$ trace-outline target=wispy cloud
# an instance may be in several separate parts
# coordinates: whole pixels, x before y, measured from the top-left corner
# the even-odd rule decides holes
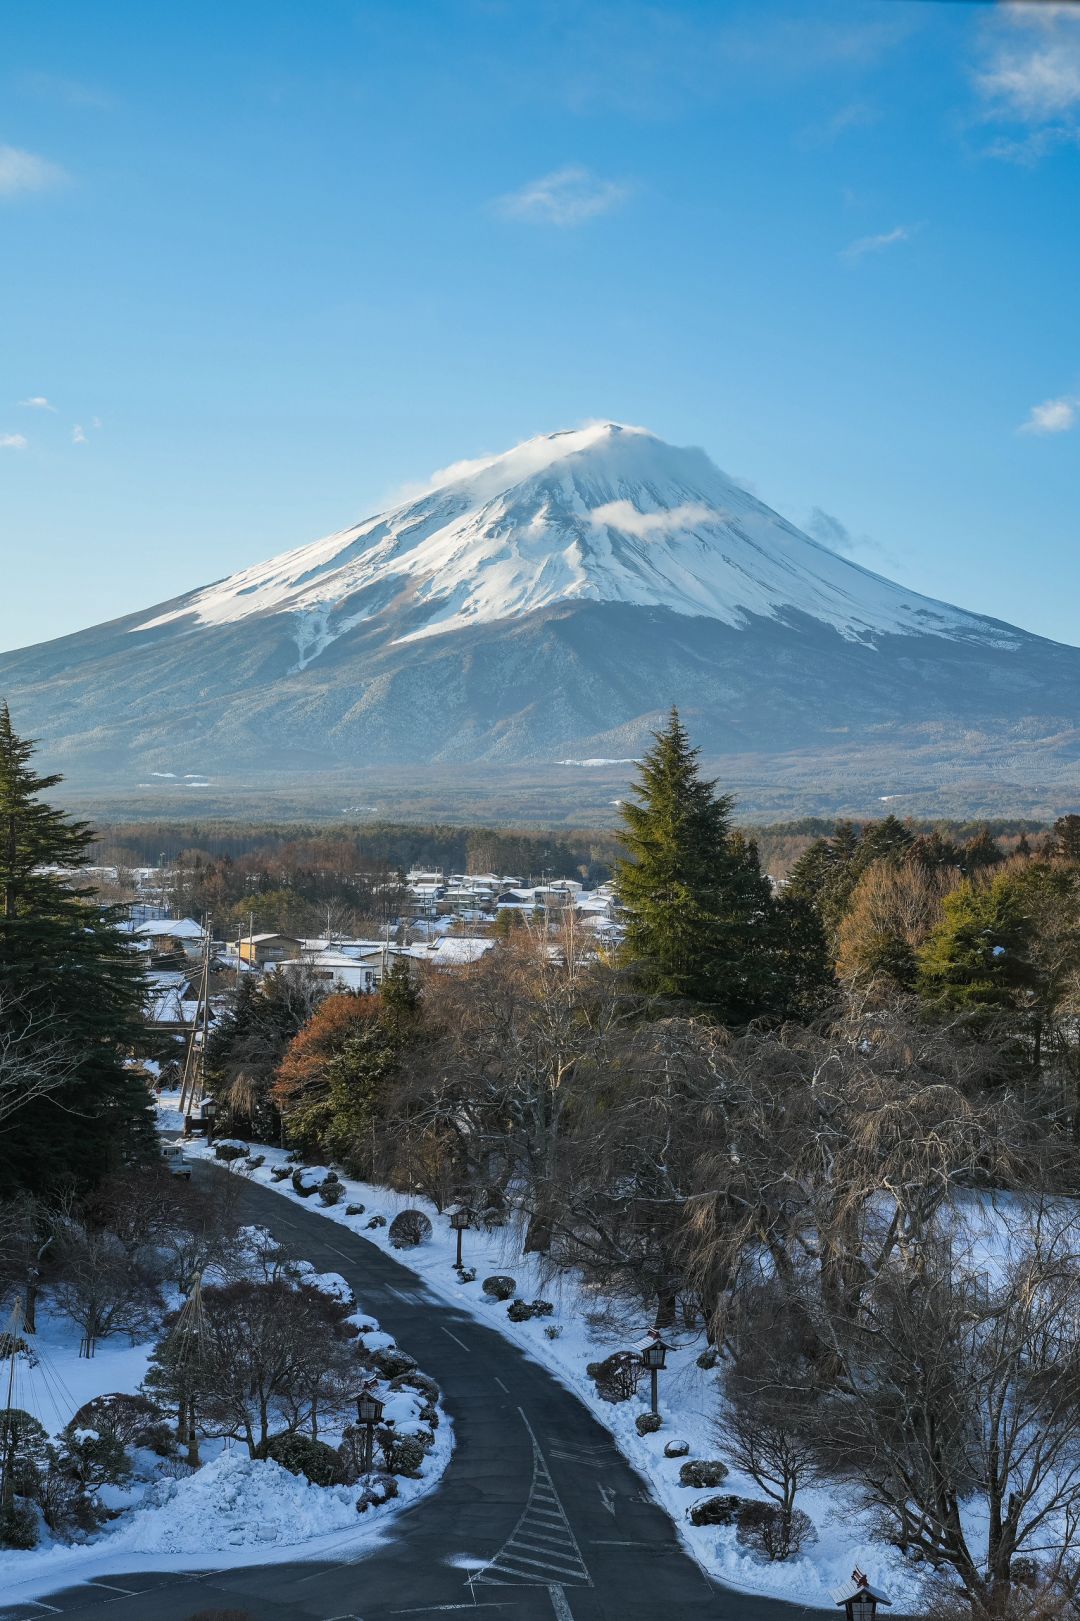
[[[31,396],[19,401],[18,404],[23,407],[51,412],[55,413],[57,409],[45,396]]]
[[[892,566],[897,566],[897,559],[880,543],[867,534],[856,535],[837,517],[820,508],[815,506],[802,526],[807,534],[830,550],[844,556],[871,556]]]
[[[630,188],[624,183],[602,178],[581,165],[567,165],[525,185],[519,190],[496,199],[495,207],[503,217],[562,227],[579,225],[620,206],[628,197]]]
[[[0,144],[0,197],[13,197],[20,194],[41,191],[63,182],[67,177],[65,171],[59,166],[36,154],[7,145]]]
[[[87,441],[87,436],[81,424],[75,424],[72,431],[72,444],[85,444]]]
[[[1061,146],[1080,143],[1080,14],[1075,6],[1048,3],[1036,5],[1011,3],[997,6],[986,31],[982,66],[975,74],[975,87],[982,104],[983,118],[1022,126],[1021,133],[1000,137],[987,149],[989,155],[1031,164]]]
[[[40,98],[83,110],[106,111],[114,105],[113,98],[100,87],[67,77],[39,72],[24,74],[22,82],[30,93]]]
[[[597,527],[609,527],[636,537],[646,539],[721,519],[723,515],[699,503],[687,503],[658,512],[642,512],[627,499],[619,499],[592,509],[589,515],[590,524]]]
[[[842,250],[841,257],[851,260],[857,259],[869,254],[881,252],[895,245],[909,241],[918,228],[901,225],[889,231],[871,235],[858,239]]]
[[[0,449],[22,450],[27,447],[28,442],[25,436],[20,433],[0,433]]]
[[[1044,435],[1070,431],[1080,420],[1080,396],[1066,395],[1045,401],[1032,407],[1028,417],[1018,430],[1023,433]]]
[[[802,147],[830,146],[851,130],[868,127],[878,122],[880,117],[878,109],[869,103],[860,101],[847,103],[839,107],[830,115],[806,127],[797,139]]]

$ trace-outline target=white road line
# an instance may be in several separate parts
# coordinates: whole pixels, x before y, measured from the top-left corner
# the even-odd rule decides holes
[[[574,1621],[573,1614],[562,1587],[556,1584],[549,1584],[548,1590],[554,1613],[558,1621]]]
[[[444,1333],[448,1335],[460,1348],[470,1354],[470,1348],[460,1339],[448,1329],[444,1326],[440,1325]]]
[[[508,1562],[514,1565],[530,1567],[557,1576],[565,1576],[571,1579],[576,1573],[572,1567],[575,1562],[573,1555],[567,1555],[561,1559],[547,1554],[547,1550],[537,1550],[545,1552],[544,1560],[531,1557],[524,1553],[518,1553],[514,1544],[508,1544],[499,1556],[500,1562]]]
[[[324,1246],[347,1261],[352,1262],[356,1258],[340,1250],[337,1246],[325,1242]],[[362,1621],[362,1618],[339,1618],[339,1621]]]
[[[494,1381],[507,1395],[511,1394],[508,1388],[498,1376],[494,1376]]]
[[[604,1509],[614,1517],[616,1513],[615,1502],[615,1491],[597,1483]]]
[[[101,1587],[128,1596],[137,1596],[136,1590],[125,1589],[115,1584],[99,1580],[86,1579],[82,1584],[97,1587]]]

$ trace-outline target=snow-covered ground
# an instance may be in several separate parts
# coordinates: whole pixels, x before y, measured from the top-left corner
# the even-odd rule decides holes
[[[717,1374],[696,1364],[707,1342],[681,1332],[666,1336],[675,1346],[660,1377],[661,1431],[641,1437],[634,1420],[648,1408],[648,1382],[643,1381],[637,1399],[616,1405],[600,1400],[585,1366],[641,1339],[648,1324],[629,1325],[621,1338],[610,1324],[589,1319],[596,1306],[570,1277],[544,1279],[540,1258],[520,1255],[520,1245],[509,1228],[464,1233],[463,1264],[476,1270],[475,1281],[461,1285],[454,1269],[457,1242],[444,1215],[419,1194],[405,1195],[340,1175],[345,1191],[339,1204],[324,1207],[315,1196],[301,1199],[288,1180],[273,1182],[271,1170],[292,1163],[286,1151],[257,1145],[265,1164],[245,1175],[388,1252],[449,1302],[510,1338],[573,1391],[607,1429],[671,1516],[688,1549],[710,1574],[736,1589],[831,1608],[834,1590],[858,1564],[893,1599],[894,1611],[903,1612],[917,1597],[923,1578],[895,1549],[874,1541],[868,1524],[838,1489],[807,1489],[797,1501],[816,1526],[819,1541],[786,1563],[764,1563],[738,1545],[734,1530],[691,1526],[687,1513],[693,1503],[716,1493],[679,1486],[679,1471],[686,1458],[665,1459],[663,1446],[675,1437],[689,1442],[689,1458],[724,1458],[724,1448],[710,1433],[720,1402]],[[507,1305],[482,1294],[482,1280],[497,1271],[514,1277],[520,1300],[550,1299],[554,1315],[516,1324],[507,1317]],[[434,1225],[431,1239],[415,1249],[392,1250],[388,1223],[404,1208],[423,1209]],[[718,1490],[760,1499],[762,1492],[750,1478],[733,1468]],[[164,1094],[160,1101],[161,1129],[181,1128],[173,1097]],[[190,1157],[213,1157],[201,1139],[186,1145]],[[367,1227],[374,1214],[385,1216],[387,1226]],[[364,1214],[347,1216],[348,1204],[363,1204]]]
[[[352,1560],[386,1540],[390,1521],[437,1484],[448,1464],[453,1443],[451,1423],[440,1408],[440,1422],[419,1478],[398,1477],[398,1498],[359,1515],[355,1506],[362,1487],[316,1487],[270,1460],[251,1460],[244,1445],[226,1440],[202,1441],[203,1467],[192,1473],[182,1464],[136,1448],[134,1479],[124,1487],[103,1487],[100,1496],[109,1509],[124,1511],[80,1545],[54,1540],[42,1526],[40,1546],[30,1551],[0,1549],[0,1592],[5,1602],[28,1601],[68,1584],[102,1580],[120,1572],[225,1568],[244,1562],[261,1564],[335,1555]],[[131,1344],[125,1335],[100,1341],[93,1359],[77,1355],[81,1330],[56,1310],[46,1292],[39,1305],[37,1333],[26,1336],[37,1365],[17,1357],[12,1405],[32,1413],[54,1437],[89,1399],[108,1393],[137,1391],[146,1372],[154,1342]],[[407,1391],[384,1393],[386,1415],[406,1434],[415,1428],[420,1401]],[[351,1316],[365,1327],[359,1339],[371,1351],[395,1344],[360,1302]],[[304,1266],[303,1279],[343,1298],[351,1294],[343,1279]],[[322,1437],[332,1445],[341,1438],[327,1427]]]

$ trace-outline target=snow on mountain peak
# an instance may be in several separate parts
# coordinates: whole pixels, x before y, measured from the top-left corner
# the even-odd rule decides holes
[[[716,468],[702,450],[671,447],[643,428],[600,422],[530,439],[502,454],[458,463],[442,469],[401,504],[362,523],[229,577],[134,627],[138,632],[171,623],[224,624],[259,615],[289,615],[301,670],[350,629],[383,614],[393,641],[409,641],[575,602],[614,602],[662,608],[742,627],[752,614],[775,618],[796,611],[831,626],[847,639],[871,642],[881,633],[925,634],[1014,645],[1006,628],[911,592],[831,552],[740,488]]]

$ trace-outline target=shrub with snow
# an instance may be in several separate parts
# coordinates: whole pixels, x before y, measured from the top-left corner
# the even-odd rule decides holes
[[[415,1478],[419,1476],[427,1448],[419,1437],[402,1434],[396,1427],[382,1426],[375,1431],[375,1441],[382,1454],[385,1469],[391,1474]]]
[[[770,1561],[780,1561],[799,1554],[802,1549],[817,1540],[817,1533],[810,1519],[802,1510],[795,1508],[786,1514],[779,1504],[760,1501],[751,1501],[743,1504],[736,1517],[736,1538],[741,1545]]]
[[[219,1139],[213,1144],[215,1158],[221,1161],[234,1161],[246,1157],[249,1151],[247,1144],[239,1139]]]
[[[549,1316],[553,1314],[554,1308],[551,1302],[540,1300],[529,1302],[514,1299],[508,1308],[508,1316],[511,1321],[516,1322],[526,1321],[535,1317]]]
[[[372,1472],[365,1477],[366,1482],[365,1489],[356,1503],[357,1513],[364,1513],[371,1507],[380,1506],[398,1495],[399,1489],[396,1480],[390,1475]]]
[[[708,1498],[696,1503],[690,1508],[688,1516],[691,1523],[696,1526],[714,1526],[729,1527],[735,1524],[739,1513],[750,1501],[734,1494],[725,1494]]]
[[[516,1293],[517,1285],[515,1279],[507,1275],[491,1275],[482,1282],[482,1292],[495,1300],[503,1301],[511,1299]]]
[[[662,1426],[661,1416],[657,1413],[649,1412],[638,1414],[635,1420],[635,1427],[639,1436],[644,1436],[658,1431]]]
[[[689,1442],[681,1438],[672,1438],[664,1445],[664,1457],[671,1459],[687,1456],[690,1450]]]
[[[278,1463],[294,1475],[300,1475],[316,1486],[330,1486],[338,1483],[343,1479],[338,1452],[324,1443],[299,1433],[292,1433],[271,1438],[265,1450],[266,1457]]]
[[[378,1229],[386,1226],[386,1217],[379,1213],[374,1213],[366,1223],[367,1229]]]
[[[333,1206],[339,1203],[343,1196],[344,1190],[341,1182],[325,1182],[318,1190],[318,1196],[323,1206]]]
[[[292,1185],[295,1192],[301,1197],[305,1198],[309,1197],[328,1183],[338,1182],[337,1174],[330,1168],[323,1166],[298,1166],[292,1173]]]
[[[430,1239],[432,1232],[431,1220],[421,1211],[414,1209],[405,1209],[398,1213],[390,1225],[388,1235],[392,1247],[399,1249],[414,1248]]]
[[[347,1203],[346,1210],[346,1215],[352,1217],[364,1214],[366,1208],[364,1203]]]
[[[679,1480],[681,1486],[693,1488],[709,1488],[719,1486],[729,1473],[728,1468],[722,1461],[714,1459],[698,1459],[683,1464],[680,1470]]]

